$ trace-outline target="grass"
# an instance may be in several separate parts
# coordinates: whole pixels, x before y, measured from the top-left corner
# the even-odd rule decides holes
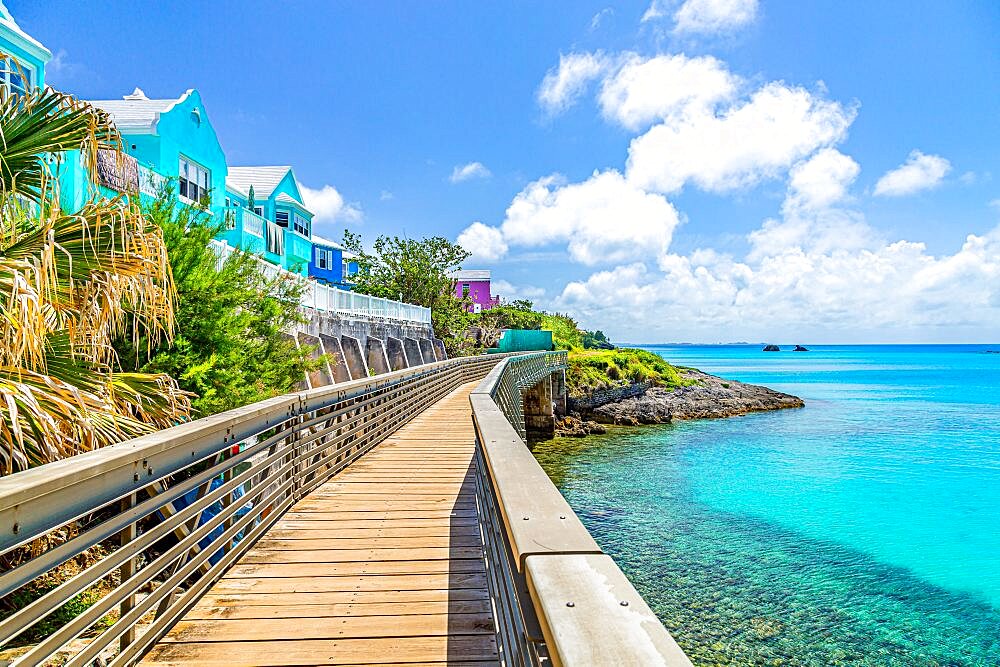
[[[656,354],[644,350],[621,348],[614,350],[571,350],[568,359],[567,381],[571,395],[580,396],[593,391],[636,383],[651,382],[655,385],[671,389],[694,384],[694,380],[685,379],[678,369]]]

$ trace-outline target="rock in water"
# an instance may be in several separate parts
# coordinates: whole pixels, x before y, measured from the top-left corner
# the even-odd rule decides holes
[[[772,344],[768,344],[764,346],[763,351],[766,352],[778,352],[780,351],[780,347],[776,345]]]
[[[680,372],[685,379],[694,380],[694,384],[674,389],[652,387],[642,395],[629,398],[595,408],[589,416],[597,422],[627,425],[664,423],[676,419],[716,418],[740,415],[754,412],[803,407],[804,403],[800,398],[764,387],[725,379],[693,369],[684,369]]]
[[[801,352],[810,351],[805,347],[800,345],[796,345],[793,351],[796,352]]]

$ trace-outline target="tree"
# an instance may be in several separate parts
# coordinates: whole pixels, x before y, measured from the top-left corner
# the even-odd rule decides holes
[[[357,255],[358,273],[354,278],[356,292],[398,300],[434,309],[446,297],[453,293],[454,280],[451,276],[471,254],[443,237],[411,239],[397,237],[379,236],[373,244],[373,253],[367,253],[362,245],[360,235],[345,230],[343,244],[346,249]]]
[[[355,291],[362,293],[424,306],[431,309],[435,334],[444,341],[450,357],[471,353],[476,345],[465,337],[472,318],[469,312],[470,301],[455,297],[452,275],[470,255],[466,250],[442,237],[435,237],[420,239],[380,236],[374,241],[372,253],[368,253],[363,247],[360,235],[344,230],[343,247],[357,255],[359,273],[353,277]]]
[[[207,211],[179,203],[168,187],[146,208],[149,220],[162,230],[178,295],[177,312],[178,327],[175,339],[152,346],[141,340],[137,346],[126,340],[119,341],[122,357],[143,371],[167,373],[177,378],[182,388],[196,395],[192,402],[194,415],[205,416],[293,391],[306,372],[319,364],[308,359],[309,349],[299,348],[286,333],[304,320],[298,305],[304,284],[284,273],[270,280],[262,272],[259,258],[237,249],[219,268],[216,253],[209,245],[225,222],[213,219]]]
[[[585,349],[600,349],[611,350],[616,348],[601,330],[592,331],[583,331],[582,344]]]
[[[10,473],[165,428],[186,419],[190,410],[189,396],[166,374],[121,372],[111,341],[127,328],[154,345],[169,339],[174,321],[174,290],[161,231],[147,222],[139,208],[122,195],[111,199],[96,195],[78,211],[61,211],[53,169],[69,151],[78,151],[91,179],[96,178],[98,151],[109,151],[118,161],[122,159],[120,137],[106,113],[49,88],[18,95],[0,94],[0,273],[0,456],[3,473]]]
[[[480,328],[480,342],[485,347],[495,347],[499,341],[502,331],[506,329],[516,329],[537,330],[541,328],[543,314],[532,310],[533,305],[530,301],[520,300],[507,305],[495,307],[482,312],[473,324]]]

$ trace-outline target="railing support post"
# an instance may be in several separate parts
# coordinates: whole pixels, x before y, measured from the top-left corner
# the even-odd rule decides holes
[[[136,573],[135,556],[125,561],[119,568],[119,581],[126,581]],[[137,535],[136,525],[134,521],[119,533],[119,545],[123,547],[135,539]],[[136,640],[136,630],[133,625],[119,639],[119,650],[123,651]],[[120,614],[119,618],[123,617],[134,608],[137,597],[133,594],[126,597],[120,604]],[[120,510],[124,512],[128,511],[136,505],[136,493],[131,493],[120,501]]]

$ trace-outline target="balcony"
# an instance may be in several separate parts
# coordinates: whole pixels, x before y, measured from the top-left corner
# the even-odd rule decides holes
[[[290,229],[285,229],[285,260],[284,267],[302,275],[306,275],[312,252],[312,244],[309,239]]]
[[[265,251],[265,238],[266,220],[253,212],[239,207],[229,207],[222,210],[225,222],[224,230],[218,237],[232,246],[262,255]]]
[[[156,198],[167,180],[163,175],[156,172],[150,167],[143,164],[138,164],[138,182],[140,194]]]
[[[242,230],[242,232],[260,238],[264,238],[264,232],[266,220],[261,216],[250,210],[240,207],[234,207],[227,210],[235,213],[234,221],[236,229]]]

